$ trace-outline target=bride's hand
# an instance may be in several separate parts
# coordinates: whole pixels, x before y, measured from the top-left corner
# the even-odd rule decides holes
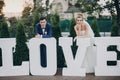
[[[78,38],[86,38],[86,36],[76,36],[73,41],[75,42]]]
[[[80,37],[76,36],[73,41],[75,42],[75,41]]]

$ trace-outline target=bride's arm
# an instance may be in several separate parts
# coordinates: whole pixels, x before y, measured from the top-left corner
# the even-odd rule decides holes
[[[74,28],[76,35],[76,36],[80,36],[80,33],[78,28],[76,24],[74,27]]]
[[[85,23],[84,28],[85,26],[85,32],[83,37],[89,37],[88,28],[88,27]]]

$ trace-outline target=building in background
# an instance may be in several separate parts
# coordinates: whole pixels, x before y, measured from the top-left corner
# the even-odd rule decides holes
[[[76,0],[53,0],[53,2],[51,4],[52,8],[51,9],[51,13],[56,13],[57,12],[60,16],[61,21],[62,20],[66,19],[70,19],[74,16],[72,15],[74,14],[75,17],[76,15],[77,14],[81,12],[76,12],[74,13],[72,14],[72,10],[74,9],[74,4],[78,1]]]
[[[76,15],[82,12],[79,11],[81,11],[80,7],[75,7],[75,5],[77,2],[77,0],[53,0],[53,2],[51,4],[52,7],[50,13],[56,13],[56,12],[60,15],[60,19],[62,20],[67,19],[71,19],[74,15],[74,17],[78,16]],[[98,2],[101,6],[105,5],[105,2],[109,0],[101,0]],[[104,11],[103,12],[101,15],[109,16],[111,14],[106,10]],[[85,20],[88,16],[88,14],[87,13],[83,13]],[[99,17],[98,13],[94,12],[93,15],[96,15],[94,16]],[[86,1],[88,0],[84,0]]]

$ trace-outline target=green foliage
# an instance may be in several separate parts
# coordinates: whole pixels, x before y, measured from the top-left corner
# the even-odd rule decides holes
[[[24,23],[24,27],[27,39],[29,39],[33,37],[34,35],[34,29],[32,23],[33,25],[33,21],[31,16],[30,16],[26,18],[23,18]]]
[[[111,13],[111,15],[114,15],[115,14],[114,3],[113,1],[107,1],[105,6],[103,7],[108,9],[107,10]],[[112,17],[113,17],[114,16],[112,16]]]
[[[46,3],[46,15],[49,8],[49,0],[46,0],[45,5]]]
[[[32,26],[33,30],[32,32],[34,33],[35,31],[35,25],[39,22],[40,16],[38,11],[36,9],[35,12],[33,14],[33,22]],[[36,35],[32,35],[34,36]]]
[[[46,16],[47,22],[52,22],[52,16],[54,15],[51,14],[49,14]]]
[[[112,24],[112,20],[110,19],[97,19],[98,29],[99,27],[100,32],[110,32],[111,30]],[[94,19],[94,17],[93,19],[92,17],[87,20],[87,21],[90,25],[91,26]]]
[[[65,59],[64,58],[62,49],[59,45],[58,47],[59,37],[61,37],[61,33],[60,24],[59,25],[60,21],[59,16],[57,13],[51,16],[51,21],[50,21],[52,25],[52,27],[53,35],[52,33],[53,37],[55,37],[57,41],[57,65],[59,68],[64,66]]]
[[[0,14],[2,14],[2,9],[5,3],[3,2],[5,1],[0,1]]]
[[[26,6],[22,12],[22,17],[28,17],[29,16],[31,11],[31,7],[28,6],[27,8]]]
[[[68,36],[74,38],[76,35],[74,28],[74,27],[76,24],[75,19],[73,17],[70,22],[69,33],[71,34]],[[73,46],[71,46],[72,51],[73,53],[74,58],[77,50],[76,42],[73,42]]]
[[[120,26],[120,0],[111,0],[111,1],[107,1],[105,6],[104,6],[104,8],[107,8],[108,10],[111,13],[112,19],[114,20],[114,19],[117,21],[117,25]],[[112,33],[112,35],[114,36],[114,35],[117,35],[118,34],[120,36],[120,27],[117,28],[119,31],[117,31],[118,33],[115,34],[115,33]],[[116,19],[114,18],[115,17],[115,15],[117,16]],[[115,10],[116,10],[116,11]],[[116,14],[117,14],[117,15]]]
[[[22,22],[19,21],[17,26],[17,30],[16,41],[16,46],[14,56],[14,65],[21,65],[22,61],[28,61],[29,59],[29,50],[26,43],[27,41],[24,30],[24,26]]]
[[[39,21],[40,16],[38,11],[35,11],[33,14],[33,24],[34,28],[35,26]]]
[[[118,21],[114,20],[113,23],[111,31],[111,36],[119,36],[119,33],[118,35],[119,28],[116,22]]]
[[[25,27],[24,25],[25,32],[27,35],[27,37],[28,39],[33,37],[34,32],[33,27],[33,15],[32,17],[31,12],[32,8],[30,6],[26,6],[28,7],[25,7],[22,13],[22,19],[24,23]]]
[[[61,37],[61,30],[59,22],[60,23],[59,15],[57,13],[53,15],[51,21],[53,32],[53,37],[54,37],[58,40],[59,37]]]
[[[3,6],[4,4],[4,1],[0,1],[0,10]]]
[[[41,5],[43,5],[43,1],[41,0],[37,1],[39,0],[35,0],[34,4],[35,2],[34,6],[34,10],[32,11],[38,11],[39,15],[41,16],[45,16],[46,15],[45,12],[46,10],[44,6]]]
[[[24,30],[24,26],[22,21],[18,21],[17,28],[17,33],[16,37],[17,43],[25,43],[27,41]]]
[[[70,33],[69,37],[73,37],[73,39],[76,35],[74,28],[74,27],[76,24],[75,19],[73,17],[70,22],[69,33]]]
[[[65,64],[65,60],[63,52],[62,47],[57,45],[57,67],[60,68],[67,66]]]
[[[80,7],[80,11],[83,13],[86,12],[91,15],[93,15],[91,14],[95,11],[99,14],[102,10],[101,5],[98,4],[98,1],[100,0],[77,0],[77,4],[81,5],[77,7]]]
[[[2,19],[0,22],[1,22],[0,25],[0,38],[9,38],[9,35],[8,26],[5,20],[6,19]],[[0,66],[2,66],[2,51],[0,47]]]
[[[16,38],[14,37],[16,37],[16,33],[17,27],[16,28],[17,24],[17,19],[14,17],[9,18],[8,20],[10,23],[9,31],[10,33],[10,37]]]
[[[1,24],[0,27],[0,38],[9,38],[10,37],[8,29],[8,25],[5,19],[3,19]]]
[[[117,17],[117,23],[119,27],[118,30],[119,28],[118,34],[120,37],[120,0],[114,0],[114,4],[116,9]]]
[[[97,23],[97,19],[94,19],[91,24],[91,27],[95,35],[95,37],[100,37],[98,24]]]
[[[52,27],[52,31],[54,31],[52,33],[53,37],[54,37],[58,40],[59,37],[61,37],[61,30],[59,26],[55,26],[57,27]]]

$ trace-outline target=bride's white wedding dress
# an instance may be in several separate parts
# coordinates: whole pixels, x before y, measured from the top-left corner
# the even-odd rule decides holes
[[[84,20],[84,23],[87,24],[88,27],[88,33],[89,37],[93,38],[94,37],[94,33],[89,24],[88,24],[89,23]]]
[[[82,67],[86,69],[86,73],[94,73],[94,70],[96,59],[95,55],[96,57],[95,50],[96,47],[92,46],[89,46],[86,51],[85,57],[83,62]]]
[[[88,26],[88,36],[90,39],[90,41],[91,45],[87,48],[85,56],[82,67],[84,67],[86,69],[86,73],[93,73],[94,72],[95,62],[96,61],[95,56],[96,56],[95,51],[95,47],[93,46],[94,42],[93,38],[94,40],[94,34],[89,24],[85,21],[84,21]],[[81,37],[85,32],[86,31],[81,31],[80,33]]]

